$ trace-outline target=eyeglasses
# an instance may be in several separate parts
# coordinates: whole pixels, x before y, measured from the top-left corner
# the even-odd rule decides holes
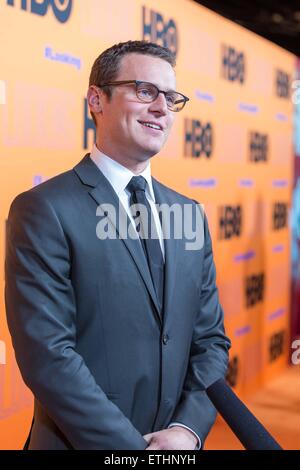
[[[128,84],[135,84],[136,88],[136,96],[140,101],[149,103],[155,101],[160,93],[164,94],[166,101],[168,109],[174,112],[177,112],[182,110],[189,98],[182,94],[174,91],[163,91],[158,89],[157,86],[151,83],[137,80],[126,80],[124,81],[119,81],[109,82],[101,85],[100,88],[107,86],[116,86]]]

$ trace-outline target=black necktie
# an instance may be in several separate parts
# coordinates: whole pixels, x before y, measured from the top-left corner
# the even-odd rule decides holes
[[[135,221],[137,232],[141,235],[140,238],[147,260],[153,283],[161,309],[163,304],[164,274],[164,262],[159,240],[153,216],[150,205],[146,197],[145,193],[147,182],[143,176],[133,176],[127,186],[127,188],[131,195],[130,198],[130,207],[134,204],[139,204],[145,208],[145,212],[136,212],[131,209]],[[156,237],[151,237],[151,229],[156,235]]]

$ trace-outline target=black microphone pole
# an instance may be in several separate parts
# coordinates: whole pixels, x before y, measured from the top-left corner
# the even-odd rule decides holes
[[[246,450],[283,450],[280,446],[264,427],[250,411],[227,384],[224,379],[219,379],[207,388],[206,392],[215,407],[244,446]]]

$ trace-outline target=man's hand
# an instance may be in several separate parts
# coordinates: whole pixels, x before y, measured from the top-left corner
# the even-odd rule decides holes
[[[143,436],[149,445],[145,450],[194,450],[197,444],[197,439],[195,435],[190,431],[180,426],[174,426],[174,427],[160,431],[148,434]]]

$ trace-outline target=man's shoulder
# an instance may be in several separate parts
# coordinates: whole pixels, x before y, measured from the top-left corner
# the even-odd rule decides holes
[[[68,200],[78,189],[82,185],[73,168],[70,169],[56,175],[29,189],[22,192],[16,196],[12,202],[11,206],[20,204],[22,206],[28,204],[42,203],[44,202],[54,206],[61,205],[65,205]]]
[[[73,170],[69,170],[50,178],[39,184],[21,193],[16,197],[21,198],[25,198],[40,199],[46,198],[49,200],[54,200],[60,197],[70,191],[71,187],[74,183],[74,174]]]
[[[153,181],[154,188],[162,194],[167,203],[168,202],[172,201],[173,203],[188,204],[197,204],[199,203],[195,200],[183,194],[178,192],[162,183],[155,178],[153,178],[152,177]]]

